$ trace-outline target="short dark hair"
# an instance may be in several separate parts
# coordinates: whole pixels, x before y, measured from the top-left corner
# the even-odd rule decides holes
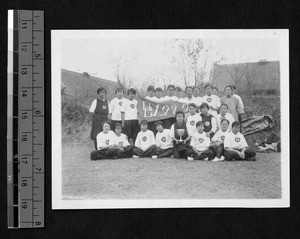
[[[204,108],[205,106],[208,110],[209,109],[209,105],[205,102],[200,105],[200,109]]]
[[[161,87],[157,87],[155,91],[161,91],[162,92],[163,91]]]
[[[191,106],[195,108],[196,108],[196,107],[195,103],[189,103],[188,106],[189,109]]]
[[[240,123],[238,121],[234,121],[232,124],[232,128],[236,126],[240,126]]]
[[[155,90],[154,86],[150,85],[152,86],[148,86],[147,91],[147,92],[151,90],[154,91],[155,91]]]
[[[156,121],[155,124],[155,126],[160,125],[162,125],[163,127],[163,122],[161,121]]]
[[[225,121],[229,124],[229,120],[228,120],[224,118],[224,119],[221,120],[221,124],[224,120]]]
[[[220,105],[220,109],[222,106],[226,106],[228,110],[228,108],[229,108],[227,104],[223,103]]]
[[[233,90],[233,89],[232,85],[227,85],[226,87],[225,85],[224,92],[226,88],[230,88],[232,92]]]
[[[173,88],[175,91],[175,86],[171,84],[167,86],[167,90],[170,90],[168,89]]]
[[[183,114],[181,115],[185,116],[185,113],[181,110],[177,110],[175,114],[175,118],[176,118],[178,114]]]
[[[121,129],[123,129],[122,124],[118,122],[115,124],[115,130],[117,127],[121,127]]]
[[[117,89],[116,87],[115,93],[119,92],[123,92],[124,94],[124,92],[123,88],[119,87]]]
[[[178,86],[174,89],[177,91],[182,91],[182,88]]]
[[[140,125],[144,124],[148,125],[147,119],[146,121],[145,119],[141,121],[140,124]]]
[[[104,124],[109,124],[110,128],[111,127],[111,123],[108,121],[104,121],[104,123],[103,121],[101,125],[103,129]]]
[[[103,87],[99,87],[97,90],[97,94],[99,94],[99,92],[104,91],[106,95],[106,89]]]
[[[212,88],[212,85],[209,83],[204,86],[204,90],[208,87]]]
[[[134,88],[129,88],[127,92],[127,95],[131,94],[129,93],[136,94],[136,89]]]
[[[185,89],[185,93],[187,90],[187,89],[191,89],[193,92],[193,87],[191,86],[187,86]]]
[[[203,125],[205,124],[201,121],[199,121],[196,123],[196,127],[201,126],[199,125]]]
[[[235,85],[231,85],[233,90],[236,90],[236,86]]]

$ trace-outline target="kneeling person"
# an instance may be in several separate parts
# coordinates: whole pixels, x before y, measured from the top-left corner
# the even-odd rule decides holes
[[[234,121],[232,125],[232,132],[230,132],[227,136],[224,141],[224,149],[225,149],[224,153],[225,159],[230,161],[233,160],[255,160],[256,153],[254,149],[252,149],[248,148],[248,145],[244,137],[240,132],[240,124],[238,121]]]
[[[155,154],[154,153],[156,149],[156,147],[154,135],[152,131],[147,129],[148,125],[147,121],[146,120],[142,120],[140,125],[141,129],[141,130],[138,134],[135,143],[135,147],[133,150],[133,156],[134,158],[145,157],[150,157]]]
[[[152,158],[157,158],[170,157],[173,153],[173,146],[171,130],[169,129],[164,129],[163,126],[163,122],[161,121],[157,121],[156,123],[155,121],[156,130],[158,131],[156,135],[156,147],[155,155],[152,156]]]
[[[215,153],[210,149],[209,150],[210,144],[210,139],[206,134],[204,131],[204,125],[202,121],[198,121],[196,125],[198,133],[193,134],[190,145],[196,153],[192,157],[196,160],[205,160],[205,161],[213,159],[215,157]]]
[[[116,157],[119,158],[128,158],[132,157],[132,151],[134,147],[134,145],[130,145],[128,141],[128,139],[126,135],[122,133],[122,125],[118,123],[115,126],[115,130],[116,136],[114,139],[114,143],[116,150]]]
[[[90,156],[91,160],[107,159],[111,159],[116,157],[116,150],[114,142],[116,136],[114,132],[110,130],[110,124],[108,121],[104,121],[106,122],[103,122],[103,131],[98,134],[96,138],[97,140],[97,150],[92,151]]]

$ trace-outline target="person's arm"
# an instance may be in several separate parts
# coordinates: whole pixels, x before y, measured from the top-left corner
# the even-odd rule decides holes
[[[159,147],[160,147],[160,141],[157,136],[159,134],[157,133],[155,137],[156,146]]]
[[[114,100],[113,98],[109,104],[109,111],[108,118],[110,121],[112,117],[112,113],[114,110]]]
[[[174,124],[172,125],[170,131],[171,129],[171,139],[177,143],[178,143],[178,141],[175,137],[174,126]]]
[[[184,140],[183,141],[184,144],[191,139],[192,136],[191,135],[187,135],[189,136]]]
[[[140,143],[141,138],[141,134],[139,132],[138,134],[135,142],[135,146],[139,148],[141,148],[141,141]]]
[[[155,137],[153,132],[151,131],[150,130],[151,139],[151,143],[150,141],[151,145],[156,145]]]
[[[212,131],[214,134],[216,132],[217,128],[216,118],[214,117],[213,116],[211,120],[212,126],[211,132]]]
[[[89,111],[93,116],[95,110],[97,106],[97,100],[95,99],[92,103],[90,108]]]
[[[240,102],[237,98],[235,98],[236,106],[236,110],[239,115],[240,115],[244,114],[244,110]]]

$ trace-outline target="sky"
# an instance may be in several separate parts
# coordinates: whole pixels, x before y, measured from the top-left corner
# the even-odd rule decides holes
[[[177,72],[180,56],[180,52],[178,47],[174,47],[174,39],[170,38],[158,38],[154,37],[140,38],[131,37],[129,38],[109,38],[97,39],[81,36],[81,39],[63,39],[61,46],[61,68],[77,72],[87,72],[91,75],[109,80],[116,81],[116,70],[118,65],[121,76],[125,76],[130,85],[141,87],[150,83],[156,86],[172,83],[176,85],[183,86],[182,76]],[[202,53],[208,63],[207,70],[209,73],[214,61],[223,58],[222,64],[256,62],[262,59],[272,61],[280,59],[279,42],[278,38],[258,38],[254,35],[247,38],[233,38],[228,37],[223,39],[205,38],[204,43],[205,49],[210,49],[206,55]],[[177,63],[171,63],[172,56],[177,59]],[[191,78],[189,83],[193,84],[192,76],[187,76]],[[208,81],[208,74],[204,79]],[[200,66],[204,63],[199,62]]]

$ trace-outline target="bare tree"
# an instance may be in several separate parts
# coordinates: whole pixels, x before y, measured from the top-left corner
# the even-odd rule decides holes
[[[234,82],[235,85],[237,85],[243,78],[246,72],[247,66],[248,65],[242,64],[233,64],[229,67],[227,63],[226,65],[226,69],[231,78]]]

